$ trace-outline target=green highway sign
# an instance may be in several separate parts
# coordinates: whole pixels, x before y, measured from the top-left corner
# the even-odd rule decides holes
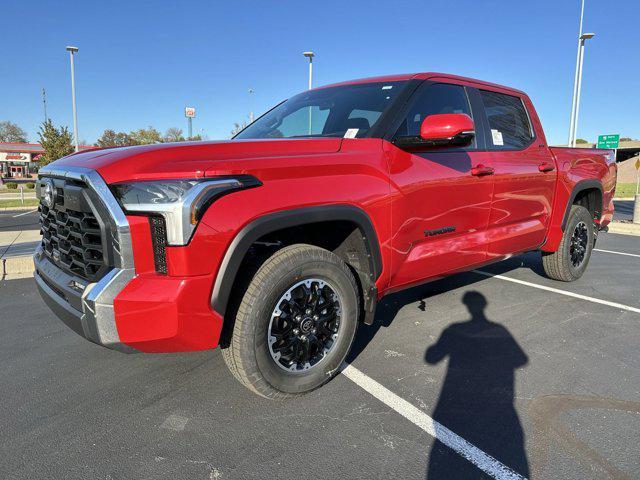
[[[596,148],[601,149],[617,149],[619,144],[620,134],[613,134],[611,135],[599,135]]]

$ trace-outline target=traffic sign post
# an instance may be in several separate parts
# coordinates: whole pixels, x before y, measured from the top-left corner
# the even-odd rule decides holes
[[[188,121],[188,139],[192,139],[192,120],[196,115],[196,111],[194,107],[185,107],[185,117],[187,117]]]

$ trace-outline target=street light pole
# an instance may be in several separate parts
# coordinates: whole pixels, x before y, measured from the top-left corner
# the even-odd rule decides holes
[[[248,91],[250,99],[250,106],[249,119],[249,123],[253,123],[254,119],[253,104],[252,96],[253,97],[254,90],[253,88],[249,88]]]
[[[573,129],[575,117],[576,102],[577,96],[578,81],[580,60],[580,52],[581,54],[580,44],[581,42],[579,38],[582,36],[583,21],[584,11],[584,6],[585,0],[582,0],[581,5],[581,9],[579,29],[578,42],[576,58],[576,65],[575,69],[571,111],[569,132],[568,145],[570,148],[573,144]]]
[[[74,46],[67,46],[66,49],[70,54],[71,81],[72,97],[73,118],[74,126],[74,136],[75,152],[79,151],[77,119],[76,96],[75,79],[74,56],[75,53],[78,52],[78,48]]]
[[[579,107],[581,91],[582,76],[585,41],[591,38],[596,34],[590,33],[583,33],[583,28],[584,8],[585,0],[582,0],[581,5],[581,9],[578,40],[575,75],[574,76],[574,83],[569,131],[568,146],[575,148],[577,136],[577,128],[579,112]]]
[[[308,89],[311,90],[312,88],[312,60],[315,55],[313,51],[306,51],[302,53],[305,57],[309,58],[309,68]],[[312,108],[310,105],[308,109],[309,115],[308,135],[312,135]]]
[[[575,101],[575,113],[573,129],[572,142],[572,147],[576,147],[577,131],[577,127],[578,123],[580,102],[581,90],[582,77],[583,69],[584,51],[585,41],[591,38],[596,35],[592,33],[585,33],[580,36],[579,55],[578,83],[577,86],[577,97]]]
[[[308,85],[308,89],[312,89],[312,60],[315,55],[313,51],[305,51],[307,52],[303,52],[303,55],[308,58],[309,58],[309,72]]]

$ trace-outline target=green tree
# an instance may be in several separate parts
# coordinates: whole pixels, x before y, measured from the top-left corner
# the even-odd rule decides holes
[[[108,129],[103,132],[101,137],[97,140],[96,145],[103,148],[110,147],[117,147],[134,145],[135,144],[129,135],[129,134],[122,132],[116,132],[113,130]]]
[[[167,129],[164,136],[162,140],[165,142],[178,142],[186,140],[183,135],[183,131],[181,129],[174,127],[170,127],[172,128]]]
[[[162,139],[160,132],[150,125],[147,129],[141,129],[130,132],[129,136],[134,144],[139,145],[161,143]]]
[[[14,142],[27,143],[27,136],[25,131],[20,127],[16,124],[10,121],[2,121],[0,124],[0,142]]]
[[[203,139],[202,135],[198,134],[188,138],[187,140],[192,141],[202,141]]]
[[[239,133],[241,131],[247,126],[247,122],[243,121],[241,122],[234,122],[234,127],[231,132],[231,137],[233,137]]]
[[[39,157],[39,162],[43,165],[50,163],[75,151],[71,142],[72,136],[67,127],[63,126],[56,128],[50,119],[40,125],[38,134],[40,143],[44,150],[44,154]]]
[[[581,138],[577,138],[579,139],[576,139],[576,144],[584,144],[591,143],[586,140]]]

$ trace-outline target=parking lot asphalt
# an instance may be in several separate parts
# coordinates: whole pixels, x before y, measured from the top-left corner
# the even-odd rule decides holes
[[[28,230],[35,230],[39,229],[38,222],[38,215],[37,210],[34,208],[30,210],[10,210],[0,211],[0,232],[5,231]]]
[[[615,204],[614,219],[616,221],[629,221],[633,220],[634,200],[615,200],[614,203]]]
[[[385,478],[428,479],[491,478],[420,428],[415,421],[399,414],[397,404],[382,402],[344,373],[313,393],[290,401],[274,402],[254,396],[228,374],[219,351],[164,355],[124,355],[93,345],[75,335],[50,313],[39,298],[31,278],[0,282],[0,429],[1,441],[0,478],[88,478],[119,479],[142,478],[201,479],[286,478]],[[464,273],[387,297],[380,303],[374,327],[361,326],[349,362],[373,384],[377,383],[516,473],[495,478],[640,478],[640,247],[639,237],[601,233],[587,273],[573,284],[554,282],[541,276],[539,255],[531,252],[474,272]]]

